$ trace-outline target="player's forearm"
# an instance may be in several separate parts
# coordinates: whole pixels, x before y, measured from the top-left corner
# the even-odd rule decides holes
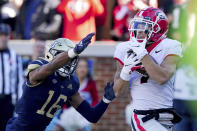
[[[67,63],[69,60],[70,59],[68,55],[68,52],[63,52],[59,54],[48,64],[47,68],[48,72],[49,70],[51,74],[52,73],[56,71],[58,69],[62,67],[66,64],[67,64]]]
[[[32,84],[38,82],[36,81],[40,81],[44,79],[53,73],[58,69],[63,66],[68,62],[70,58],[68,57],[68,53],[66,52],[62,52],[64,53],[61,53],[55,57],[52,61],[45,65],[31,72],[30,71],[29,77],[30,81]]]
[[[95,123],[99,122],[98,121],[104,113],[106,110],[109,104],[104,102],[102,99],[96,106],[92,107],[90,105],[87,101],[84,100],[76,109],[78,112],[90,122]]]
[[[120,78],[120,73],[122,69],[123,68],[118,68],[118,69],[115,74],[114,79],[114,87],[113,87],[115,94],[116,97],[119,97],[122,93],[123,95],[123,93],[128,86],[129,86],[129,82],[124,80]]]
[[[127,85],[128,82],[121,79],[120,76],[120,72],[122,68],[120,70],[116,71],[114,78],[114,87],[113,87],[115,94],[116,97],[120,96],[125,90],[125,89],[128,84]]]
[[[150,55],[146,55],[142,60],[142,63],[145,68],[145,69],[148,74],[150,78],[154,80],[160,84],[163,84],[169,80],[172,75],[173,74],[163,68],[157,65],[149,56]]]
[[[114,89],[115,95],[117,97],[121,96],[125,91],[126,89],[129,85],[128,81],[122,80],[120,77],[119,79],[115,81],[113,89]]]
[[[101,117],[106,110],[109,104],[115,97],[114,91],[113,88],[114,83],[110,84],[109,81],[106,86],[105,86],[103,99],[95,106],[94,107],[90,106],[90,104],[86,101],[82,99],[79,93],[77,93],[73,96],[71,97],[70,102],[73,107],[75,107],[76,110],[89,121],[93,123],[96,123]]]

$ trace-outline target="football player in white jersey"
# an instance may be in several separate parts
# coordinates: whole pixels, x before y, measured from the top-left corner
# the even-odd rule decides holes
[[[114,54],[114,59],[117,60],[117,69],[114,80],[115,82],[114,89],[116,96],[120,95],[129,81],[131,82],[132,106],[131,126],[133,131],[173,131],[173,124],[181,120],[181,118],[177,115],[173,109],[174,78],[174,74],[176,70],[176,64],[180,57],[182,57],[182,52],[181,43],[175,40],[170,39],[166,38],[168,30],[168,21],[166,16],[160,9],[156,8],[149,7],[138,12],[135,16],[131,21],[129,29],[130,35],[130,41],[123,42],[116,46],[116,50]]]

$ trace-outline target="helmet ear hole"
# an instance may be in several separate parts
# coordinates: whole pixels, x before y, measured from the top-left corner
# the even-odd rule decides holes
[[[47,60],[48,61],[52,61],[53,57],[52,53],[51,55],[50,52],[48,52],[45,57]]]

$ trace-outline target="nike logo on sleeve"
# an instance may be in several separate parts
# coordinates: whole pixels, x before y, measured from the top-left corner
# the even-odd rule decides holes
[[[157,50],[159,51],[155,51],[155,53],[158,53],[162,51],[163,50]]]

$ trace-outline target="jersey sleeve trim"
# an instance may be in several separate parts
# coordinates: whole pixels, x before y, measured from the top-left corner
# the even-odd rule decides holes
[[[29,73],[34,70],[38,68],[43,65],[49,63],[45,60],[43,59],[40,59],[36,60],[30,63],[27,68],[27,79],[25,84],[29,87],[33,87],[37,86],[43,82],[41,81],[35,84],[30,83],[29,78]]]
[[[125,65],[124,64],[119,58],[115,57],[112,59],[119,61],[121,65]]]
[[[30,64],[27,69],[27,73],[30,74],[28,73],[40,67],[40,65],[38,64]]]
[[[44,58],[40,57],[39,56],[39,60],[37,61],[39,61],[43,64],[48,64],[50,61]]]
[[[28,75],[30,71],[31,73],[31,71],[36,69],[43,65],[48,63],[49,62],[42,58],[39,58],[39,59],[32,62],[28,65],[27,71]]]
[[[41,84],[42,82],[37,83],[35,84],[31,84],[29,80],[27,80],[25,84],[29,87],[35,87]]]

